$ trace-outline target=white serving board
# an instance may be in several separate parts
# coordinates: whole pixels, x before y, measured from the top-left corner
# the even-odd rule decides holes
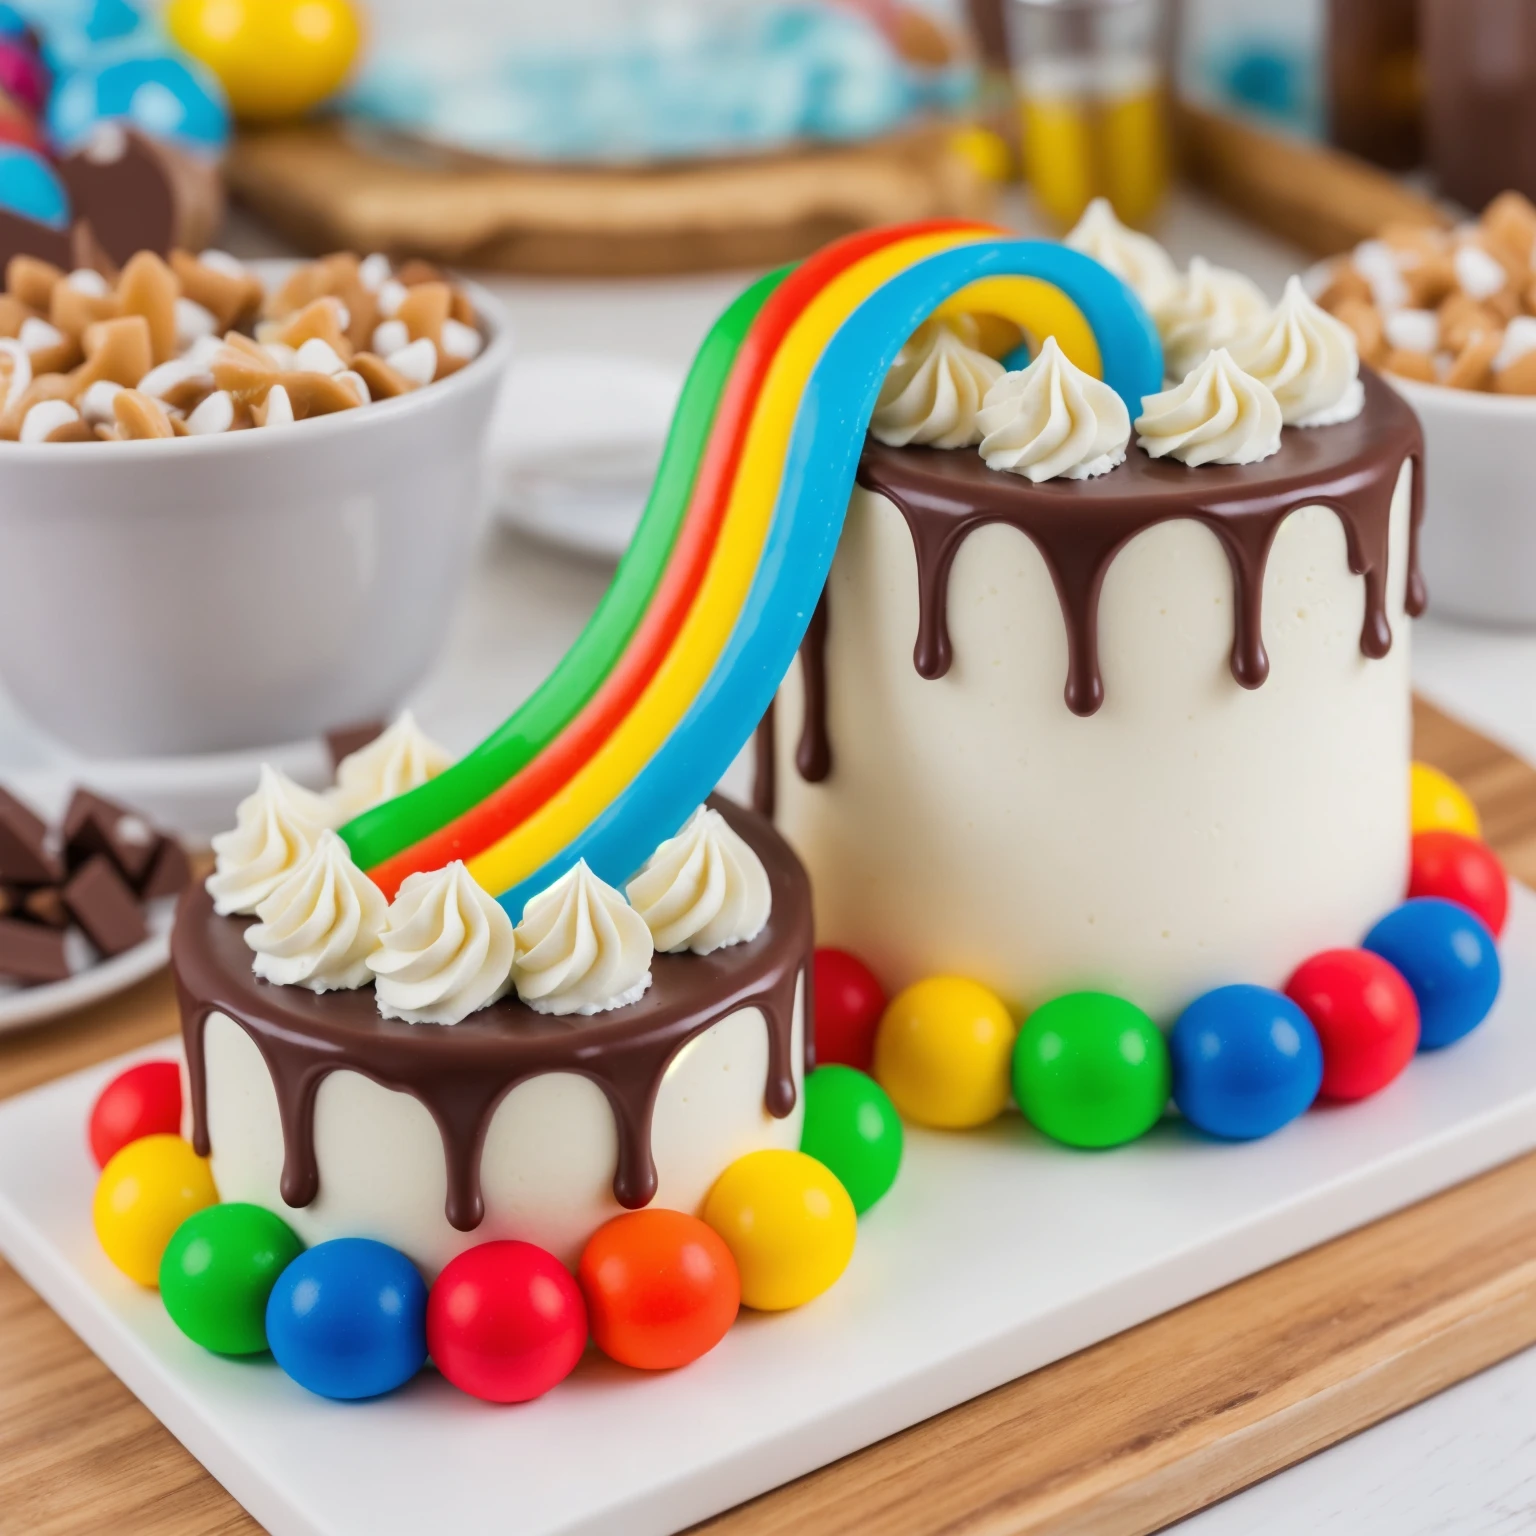
[[[1211,1143],[1173,1122],[1132,1147],[1092,1155],[1047,1145],[1012,1114],[980,1134],[909,1133],[909,1152],[895,1191],[863,1220],[853,1266],[832,1292],[796,1314],[745,1317],[711,1356],[674,1375],[640,1376],[590,1354],[567,1382],[535,1405],[495,1408],[462,1396],[429,1371],[397,1395],[366,1404],[336,1405],[305,1394],[268,1360],[233,1362],[209,1356],[177,1333],[157,1299],[116,1274],[96,1246],[88,1217],[94,1174],[83,1129],[93,1095],[123,1064],[111,1062],[0,1105],[0,1250],[100,1356],[273,1536],[398,1536],[617,1532],[633,1536],[677,1530],[973,1396],[1536,1146],[1536,897],[1518,888],[1504,941],[1505,989],[1491,1019],[1458,1046],[1417,1060],[1391,1088],[1364,1104],[1313,1111],[1276,1136],[1246,1146]]]

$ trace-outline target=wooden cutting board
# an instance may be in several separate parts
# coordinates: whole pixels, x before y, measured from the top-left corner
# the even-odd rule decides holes
[[[836,237],[874,225],[938,217],[986,218],[992,210],[994,190],[954,146],[948,128],[925,126],[871,141],[753,157],[633,169],[513,165],[401,145],[369,147],[335,124],[242,133],[224,167],[231,192],[302,249],[318,252],[343,248],[427,258],[458,266],[533,274],[612,277],[770,266],[802,257]]]
[[[705,1524],[711,1536],[1139,1536],[1209,1504],[1536,1342],[1536,1153],[1195,1302],[932,1419]],[[251,1536],[260,1529],[2,1261],[0,1265],[0,1532],[5,1536]],[[1536,770],[1428,706],[1416,708],[1416,753],[1461,780],[1480,807],[1487,835],[1517,877],[1536,885]],[[175,1032],[172,989],[163,975],[68,1022],[0,1041],[0,1097]]]

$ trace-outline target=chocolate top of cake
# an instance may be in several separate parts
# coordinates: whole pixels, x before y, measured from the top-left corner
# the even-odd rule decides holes
[[[1139,534],[1158,523],[1186,519],[1202,523],[1218,538],[1232,570],[1234,599],[1233,678],[1246,689],[1261,687],[1270,671],[1262,636],[1262,596],[1268,555],[1279,527],[1293,511],[1317,504],[1334,510],[1344,530],[1350,569],[1364,581],[1365,607],[1360,646],[1366,657],[1382,658],[1392,645],[1386,592],[1392,501],[1404,462],[1413,461],[1406,608],[1410,616],[1423,612],[1426,596],[1418,559],[1418,534],[1423,515],[1422,432],[1412,409],[1378,374],[1361,367],[1365,404],[1355,419],[1334,425],[1282,430],[1280,451],[1255,464],[1191,466],[1150,456],[1133,442],[1123,464],[1100,476],[1039,482],[988,467],[975,448],[892,447],[867,439],[857,474],[858,484],[891,500],[908,524],[917,560],[918,617],[913,660],[922,678],[943,678],[953,659],[947,616],[949,578],[960,547],[973,532],[992,523],[1011,526],[1031,539],[1048,567],[1061,607],[1069,647],[1064,702],[1075,715],[1092,715],[1104,700],[1098,645],[1098,603],[1105,575],[1116,555]],[[806,708],[795,760],[802,778],[819,783],[833,771],[834,748],[827,733],[824,649],[830,620],[824,592],[800,648]],[[754,806],[771,816],[774,802],[771,710],[759,732]]]
[[[913,663],[926,679],[944,676],[952,657],[946,612],[949,574],[961,544],[979,527],[1002,522],[1029,536],[1045,559],[1060,599],[1068,638],[1067,706],[1076,714],[1093,714],[1104,700],[1098,661],[1097,604],[1105,573],[1119,550],[1151,525],[1178,519],[1196,520],[1216,534],[1232,568],[1235,606],[1232,673],[1241,687],[1256,688],[1266,680],[1269,666],[1262,639],[1262,590],[1268,554],[1281,522],[1302,506],[1323,505],[1335,511],[1344,527],[1351,570],[1364,578],[1366,602],[1360,649],[1370,658],[1385,656],[1391,644],[1386,585],[1391,504],[1402,465],[1422,458],[1422,436],[1416,416],[1399,395],[1375,374],[1362,368],[1365,399],[1360,415],[1339,425],[1283,429],[1279,452],[1255,464],[1191,466],[1151,457],[1132,442],[1123,464],[1103,475],[1081,480],[1055,479],[1039,483],[987,467],[976,451],[888,447],[870,439],[858,470],[858,484],[885,496],[901,511],[912,533],[918,561],[919,619]],[[1418,565],[1417,532],[1422,516],[1422,474],[1414,474],[1406,611],[1421,613],[1426,598]]]
[[[244,936],[252,918],[216,916],[211,898],[200,885],[188,891],[177,914],[170,955],[180,1002],[191,1093],[194,1147],[206,1156],[210,1149],[203,1036],[208,1015],[223,1012],[245,1030],[263,1055],[276,1091],[284,1140],[281,1196],[292,1207],[308,1206],[320,1189],[314,1144],[314,1112],[319,1085],[332,1070],[349,1070],[421,1100],[439,1127],[448,1169],[446,1217],[457,1230],[472,1231],[484,1217],[479,1172],[481,1150],[495,1109],[517,1084],[548,1073],[571,1072],[601,1087],[614,1113],[619,1146],[613,1194],[630,1209],[647,1205],[658,1187],[649,1134],[656,1096],[669,1064],[686,1043],[738,1010],[755,1007],[764,1014],[770,1046],[765,1106],[774,1117],[785,1118],[796,1104],[791,1037],[797,984],[808,967],[814,939],[807,874],[788,846],[762,818],[718,796],[709,802],[755,850],[769,876],[773,906],[767,926],[755,939],[705,955],[655,954],[652,985],[638,1002],[591,1017],[541,1015],[510,995],[455,1025],[416,1024],[380,1017],[372,987],[321,994],[256,978]],[[806,1053],[812,1038],[810,978],[804,992]]]

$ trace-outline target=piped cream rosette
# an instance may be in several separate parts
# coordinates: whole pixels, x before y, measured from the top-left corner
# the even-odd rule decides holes
[[[1309,299],[1298,277],[1289,278],[1282,299],[1273,312],[1234,341],[1230,349],[1237,366],[1266,385],[1276,397],[1285,425],[1308,427],[1332,425],[1355,418],[1364,406],[1364,389],[1359,377],[1359,356],[1352,331]]]
[[[321,832],[331,824],[330,810],[323,799],[293,782],[277,768],[263,764],[256,790],[239,804],[235,828],[212,839],[217,865],[205,884],[219,915],[251,914],[311,852]]]
[[[754,939],[766,925],[771,911],[771,883],[756,853],[715,809],[701,806],[677,836],[664,842],[626,889],[631,903],[650,930],[657,950],[667,954],[688,950],[700,955]]]
[[[515,955],[512,972],[520,1000],[540,1013],[593,1015],[637,1001],[652,983],[650,964],[655,949],[649,927],[618,891],[604,882],[581,860],[553,885],[529,901],[515,933]]]
[[[246,930],[245,941],[254,952],[254,974],[279,985],[296,985],[317,992],[361,987],[373,978],[367,960],[377,947],[389,907],[378,887],[354,864],[346,844],[333,830],[322,830],[308,856],[296,864],[257,908],[258,922]]]
[[[1259,461],[1279,451],[1282,420],[1280,406],[1267,386],[1241,370],[1224,348],[1213,351],[1179,385],[1143,400],[1143,413],[1136,423],[1139,445],[1153,458],[1171,456],[1192,467],[1210,463],[1240,465]]]
[[[1047,337],[1037,358],[1021,371],[1006,373],[991,386],[977,421],[983,434],[979,450],[989,469],[1010,471],[1036,482],[1057,478],[1080,479],[1103,474],[1124,461],[1131,426],[1125,404],[1111,387],[1078,369],[1061,350],[1054,337]]]
[[[390,906],[378,947],[369,958],[380,1014],[415,1023],[455,1024],[504,995],[510,987],[514,947],[512,923],[503,908],[475,882],[462,862],[455,861],[445,867],[408,876]]]
[[[977,329],[967,316],[954,321],[935,318],[925,322],[910,338],[883,383],[869,429],[874,438],[891,446],[922,445],[948,449],[970,446],[980,441],[978,414],[987,391],[1004,373],[1003,365],[973,344]]]

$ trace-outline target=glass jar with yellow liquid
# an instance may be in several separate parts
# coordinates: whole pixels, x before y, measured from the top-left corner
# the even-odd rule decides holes
[[[1143,225],[1153,217],[1167,189],[1169,157],[1165,89],[1168,36],[1167,0],[1010,0],[1009,31],[1016,86],[1022,115],[1022,148],[1025,176],[1042,211],[1065,228],[1074,223],[1095,196],[1107,196],[1122,221]]]

